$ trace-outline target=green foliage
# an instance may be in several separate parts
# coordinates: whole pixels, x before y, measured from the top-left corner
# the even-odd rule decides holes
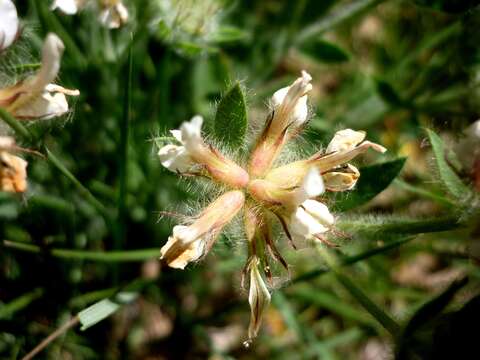
[[[116,358],[311,359],[362,359],[370,348],[408,358],[455,358],[457,349],[471,349],[475,343],[474,320],[479,318],[477,247],[479,229],[478,172],[469,160],[474,151],[461,152],[458,145],[465,137],[462,130],[480,116],[479,72],[480,66],[478,1],[422,0],[400,1],[370,0],[231,1],[227,0],[124,0],[131,16],[127,25],[110,31],[100,25],[95,5],[72,17],[50,9],[51,1],[15,1],[23,26],[18,43],[0,54],[0,87],[28,77],[40,68],[41,43],[48,32],[56,32],[66,47],[57,84],[81,91],[80,97],[68,99],[72,111],[63,118],[36,122],[17,120],[0,107],[0,135],[13,135],[19,147],[14,154],[28,160],[28,190],[24,195],[0,192],[0,358],[19,359],[70,318],[81,322],[43,350],[39,358],[105,359]],[[386,146],[390,160],[380,163],[382,156],[371,150],[358,158],[361,177],[349,193],[328,195],[327,202],[337,221],[325,236],[332,248],[318,244],[296,242],[298,251],[291,250],[279,229],[272,234],[279,251],[291,266],[288,272],[272,261],[272,304],[258,338],[248,349],[243,346],[248,319],[247,292],[239,289],[241,265],[245,258],[243,235],[234,225],[203,260],[183,271],[164,268],[157,259],[175,224],[183,222],[185,214],[196,216],[209,201],[210,189],[180,181],[160,166],[155,146],[174,142],[168,131],[198,113],[204,116],[214,143],[223,143],[245,163],[243,151],[248,130],[264,127],[269,96],[295,79],[303,68],[313,76],[308,104],[312,119],[304,139],[296,138],[283,155],[284,162],[317,152],[310,144],[328,144],[329,135],[342,128],[367,131],[368,139]],[[448,283],[458,272],[470,276],[468,285]],[[425,127],[437,129],[442,137],[427,129],[432,151],[425,140]]]
[[[316,60],[320,62],[329,63],[340,63],[348,61],[350,57],[348,53],[340,47],[332,43],[326,41],[318,40],[307,44],[302,47],[302,51],[310,56]]]
[[[427,129],[427,133],[435,156],[436,164],[440,177],[440,179],[450,194],[462,202],[466,202],[471,197],[471,193],[469,189],[462,181],[447,162],[446,157],[446,150],[442,140],[434,131]]]
[[[237,82],[227,91],[218,104],[215,117],[214,130],[215,137],[223,142],[232,149],[236,149],[243,144],[247,128],[247,113],[245,97],[239,83]]]

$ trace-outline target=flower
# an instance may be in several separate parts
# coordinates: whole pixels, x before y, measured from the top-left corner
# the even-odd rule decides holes
[[[4,50],[12,44],[16,39],[18,35],[19,31],[19,20],[17,14],[16,8],[14,4],[11,0],[0,0],[0,51]]]
[[[249,260],[248,270],[250,275],[249,294],[248,300],[251,310],[250,324],[248,330],[248,336],[250,340],[256,337],[261,325],[263,314],[270,304],[271,296],[261,275],[258,268],[260,261],[258,257],[254,256]]]
[[[240,210],[243,206],[245,199],[243,192],[239,191],[231,191],[222,195],[209,205],[202,213],[194,223],[189,226],[175,226],[173,230],[173,235],[169,237],[168,242],[161,248],[161,257],[170,267],[183,269],[189,262],[199,259],[205,252],[209,250],[221,230]]]
[[[282,151],[284,145],[303,129],[308,118],[307,95],[312,88],[310,75],[303,70],[301,76],[290,85],[275,92],[271,100],[272,110],[266,122],[265,127],[258,137],[249,158],[245,159],[241,154],[237,161],[227,158],[214,147],[203,140],[202,133],[203,118],[196,116],[171,133],[176,142],[162,146],[158,152],[161,164],[169,170],[178,174],[210,178],[222,186],[219,191],[225,192],[210,204],[190,225],[177,225],[161,250],[161,257],[170,267],[183,269],[190,262],[197,261],[207,253],[222,230],[236,215],[242,212],[243,226],[248,254],[247,261],[242,274],[242,287],[247,274],[249,278],[249,302],[251,310],[250,324],[248,330],[249,341],[256,337],[260,328],[262,317],[270,302],[270,293],[261,273],[272,283],[272,274],[269,262],[270,258],[278,262],[288,271],[288,265],[276,247],[274,224],[277,220],[291,244],[295,249],[294,239],[317,240],[329,246],[336,245],[328,240],[327,234],[335,225],[335,217],[321,197],[326,191],[347,191],[353,188],[360,175],[359,169],[347,162],[371,148],[382,153],[387,150],[380,145],[365,140],[366,132],[349,129],[338,131],[324,151],[319,151],[308,158],[275,167],[275,161]]]
[[[26,178],[27,178],[26,170],[28,163],[23,159],[10,153],[16,148],[14,139],[7,136],[0,136],[0,191],[13,192],[26,192],[27,184]]]
[[[307,97],[308,92],[313,88],[310,82],[312,78],[306,71],[302,71],[302,76],[298,78],[289,86],[281,89],[274,93],[271,101],[273,109],[265,128],[258,141],[250,159],[249,166],[249,172],[252,177],[262,177],[271,167],[281,150],[287,140],[295,135],[306,121],[308,116]]]
[[[118,28],[123,25],[128,21],[129,14],[127,9],[124,5],[120,0],[101,0],[101,10],[99,19],[102,24],[106,27],[112,29]]]
[[[246,171],[232,161],[223,156],[220,152],[211,145],[207,146],[203,140],[201,133],[201,129],[204,119],[200,116],[195,116],[189,122],[185,122],[181,125],[180,130],[172,130],[171,133],[176,140],[182,144],[179,146],[170,144],[160,148],[158,155],[163,166],[169,170],[180,174],[185,173],[189,174],[193,170],[193,174],[209,176],[214,179],[227,184],[233,187],[243,187],[247,184],[249,179]]]
[[[52,83],[57,76],[60,68],[60,62],[64,47],[62,42],[55,34],[49,33],[45,41],[42,52],[42,65],[39,71],[34,75],[12,86],[6,88],[0,89],[0,105],[14,116],[20,119],[48,119],[62,115],[68,112],[68,104],[65,95],[75,96],[79,95],[79,91],[66,89]]]

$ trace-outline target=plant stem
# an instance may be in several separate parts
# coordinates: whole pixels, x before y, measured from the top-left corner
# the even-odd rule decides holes
[[[73,316],[68,322],[64,324],[59,328],[51,334],[40,343],[25,356],[21,360],[30,360],[44,349],[53,341],[63,334],[71,328],[75,326],[80,322],[78,316]]]
[[[23,139],[28,141],[32,141],[33,139],[32,133],[22,124],[9,113],[4,108],[0,107],[0,118],[10,127],[14,130],[16,134],[23,138]]]

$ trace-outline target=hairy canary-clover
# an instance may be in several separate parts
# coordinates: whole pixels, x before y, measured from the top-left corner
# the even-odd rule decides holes
[[[266,252],[288,270],[288,265],[278,250],[273,235],[273,225],[277,220],[293,247],[297,239],[318,241],[327,245],[333,245],[325,236],[334,226],[335,218],[319,197],[326,191],[344,191],[352,189],[360,176],[359,170],[347,162],[370,148],[382,153],[387,150],[380,145],[365,140],[366,132],[349,129],[338,131],[325,150],[317,152],[308,158],[277,166],[276,162],[286,143],[299,135],[306,126],[308,117],[307,96],[312,88],[310,75],[303,70],[301,76],[290,85],[275,92],[271,100],[271,110],[263,129],[257,136],[252,151],[245,164],[233,162],[212,145],[206,143],[201,134],[203,120],[199,115],[181,125],[180,130],[172,130],[171,134],[178,143],[165,145],[159,149],[158,155],[163,166],[180,175],[205,177],[227,189],[188,224],[175,226],[172,234],[161,250],[161,257],[170,267],[183,269],[189,262],[197,261],[208,252],[224,227],[238,214],[242,214],[245,238],[249,254],[242,279],[249,278],[249,301],[251,309],[251,317],[248,335],[250,340],[257,335],[263,314],[270,301],[270,294],[261,272],[271,280],[271,274]]]

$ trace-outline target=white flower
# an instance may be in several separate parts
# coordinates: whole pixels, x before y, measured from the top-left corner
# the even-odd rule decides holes
[[[173,228],[173,235],[168,238],[168,242],[161,248],[161,259],[166,259],[168,265],[173,268],[182,269],[190,262],[198,260],[203,254],[205,249],[206,241],[204,237],[200,237],[196,238],[193,230],[189,227],[181,225],[178,225]],[[173,252],[171,252],[175,248],[179,249]]]
[[[54,0],[54,1],[51,7],[51,11],[52,10],[58,9],[57,8],[65,14],[70,15],[76,14],[78,11],[81,4],[81,0]]]
[[[62,42],[54,33],[48,34],[43,47],[42,54],[42,65],[37,74],[26,79],[8,88],[0,89],[0,106],[4,106],[6,110],[16,117],[27,119],[47,119],[65,114],[68,110],[68,104],[65,95],[78,96],[80,91],[66,89],[52,83],[57,76],[60,68],[60,61],[65,47]]]
[[[309,239],[313,238],[318,234],[326,233],[334,223],[334,217],[329,211],[328,207],[321,202],[309,199],[303,202],[290,217],[289,229],[293,237],[304,238]]]
[[[250,277],[249,296],[249,301],[251,312],[250,322],[248,330],[248,336],[250,340],[256,337],[261,325],[263,314],[270,304],[271,296],[262,277],[261,276],[258,269],[259,261],[258,257],[254,256],[250,261],[249,266]]]
[[[102,6],[103,8],[100,14],[100,20],[103,25],[111,29],[118,28],[123,25],[128,21],[129,14],[127,9],[120,0],[104,0]]]
[[[0,191],[13,192],[22,192],[26,191],[27,185],[27,175],[26,170],[28,163],[23,159],[10,153],[10,151],[14,150],[16,146],[13,138],[6,136],[0,136]]]
[[[0,51],[4,50],[12,44],[16,38],[19,30],[19,22],[16,9],[14,3],[10,0],[0,0]]]
[[[273,120],[277,122],[281,121],[285,126],[292,123],[297,127],[301,125],[306,121],[308,115],[307,96],[308,92],[313,88],[310,82],[312,78],[306,71],[302,71],[302,76],[296,80],[292,85],[283,88],[275,92],[272,98],[272,104],[275,110],[281,113]]]
[[[173,145],[170,144],[162,147],[158,153],[161,163],[164,167],[173,172],[184,173],[188,172],[195,164],[195,161],[192,159],[191,152],[196,150],[200,146],[202,146],[203,142],[201,135],[201,130],[203,119],[201,116],[195,116],[188,122],[184,122],[181,126],[180,130],[172,130],[170,131],[174,138],[182,144],[181,146]]]
[[[322,177],[319,173],[315,168],[311,168],[307,174],[302,184],[295,192],[295,197],[294,201],[297,206],[301,204],[306,200],[317,196],[321,194],[325,191],[325,186]]]

